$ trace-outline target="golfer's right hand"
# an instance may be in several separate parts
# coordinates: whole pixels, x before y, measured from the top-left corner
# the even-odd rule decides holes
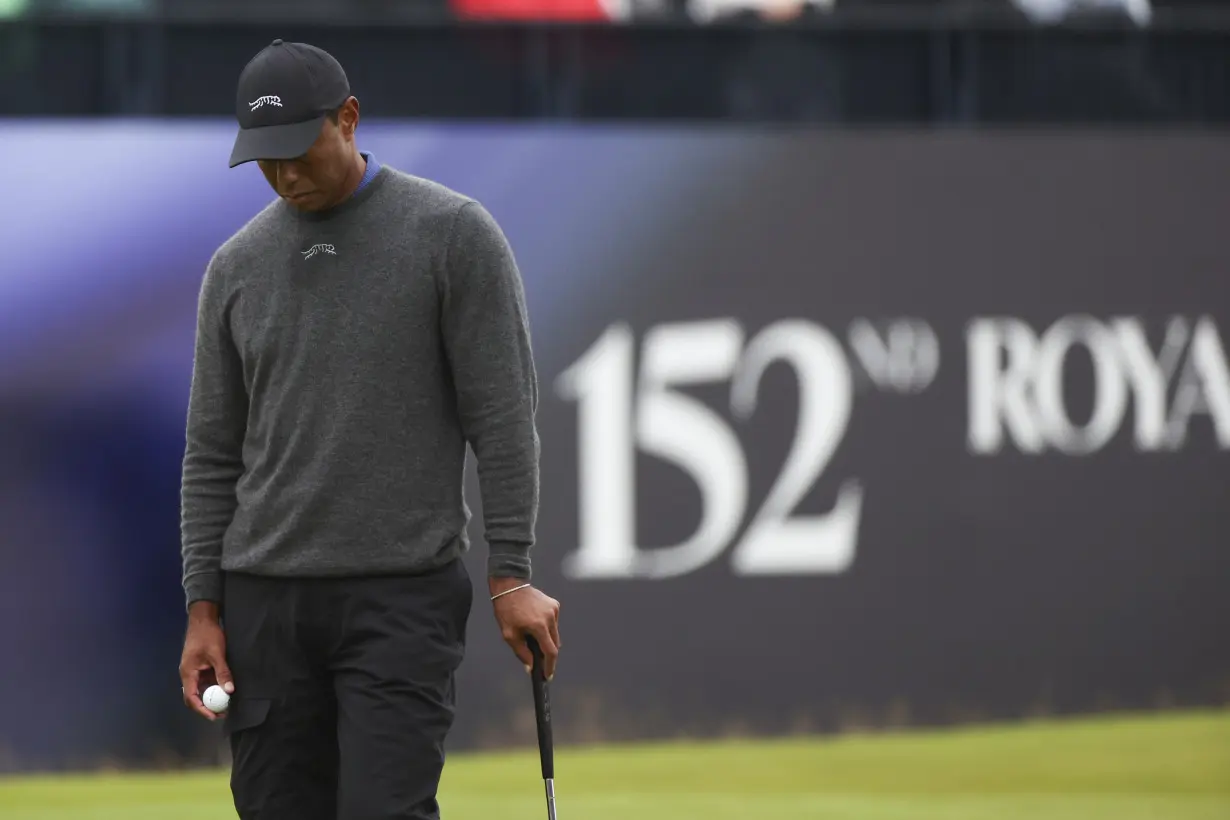
[[[221,686],[229,695],[234,693],[234,684],[226,659],[225,635],[219,622],[216,603],[201,601],[194,603],[190,609],[183,653],[179,670],[183,689],[184,704],[211,722],[221,717],[205,707],[201,699],[202,692],[215,683]]]

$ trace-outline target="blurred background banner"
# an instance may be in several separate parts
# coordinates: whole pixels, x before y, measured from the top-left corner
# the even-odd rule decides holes
[[[1228,359],[1230,145],[1224,135],[1109,133],[778,132],[721,128],[413,124],[365,119],[358,142],[382,161],[482,200],[506,230],[525,276],[542,390],[543,485],[535,579],[565,603],[556,736],[569,741],[837,729],[1224,702],[1230,694],[1226,452],[1230,447],[1230,369]],[[178,491],[197,292],[209,254],[273,196],[256,168],[226,169],[233,128],[229,121],[117,121],[0,123],[0,178],[37,198],[10,198],[0,235],[0,701],[18,704],[0,719],[0,769],[214,761],[220,738],[181,707],[176,674],[184,623],[179,574]],[[524,677],[483,606],[474,607],[454,749],[525,741],[531,734]],[[472,572],[483,560],[481,501],[470,465]]]

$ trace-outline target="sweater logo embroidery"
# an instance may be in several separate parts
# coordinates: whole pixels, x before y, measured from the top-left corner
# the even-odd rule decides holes
[[[279,96],[273,95],[262,96],[249,103],[250,110],[254,111],[267,105],[282,107],[282,102]]]
[[[308,249],[301,252],[305,260],[310,259],[321,253],[332,255],[337,255],[333,244],[314,244]]]

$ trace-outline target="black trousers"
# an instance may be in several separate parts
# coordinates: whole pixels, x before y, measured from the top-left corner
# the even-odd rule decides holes
[[[222,608],[228,660],[236,686],[224,725],[233,753],[231,787],[240,820],[434,820],[440,816],[436,796],[444,761],[444,743],[454,718],[454,676],[463,658],[466,626],[474,595],[468,573],[460,559],[442,568],[419,576],[286,580],[227,573]]]

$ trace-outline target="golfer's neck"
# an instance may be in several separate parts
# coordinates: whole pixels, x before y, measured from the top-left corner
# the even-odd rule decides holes
[[[343,186],[342,193],[335,205],[347,201],[356,191],[362,182],[365,175],[367,161],[361,154],[356,146],[353,153],[353,158],[350,171]]]

